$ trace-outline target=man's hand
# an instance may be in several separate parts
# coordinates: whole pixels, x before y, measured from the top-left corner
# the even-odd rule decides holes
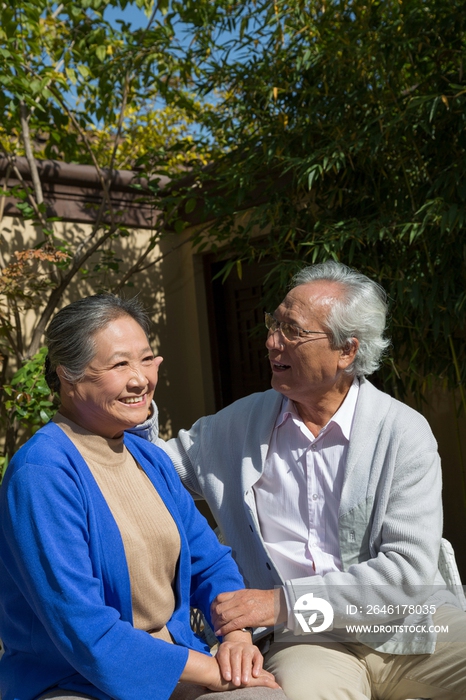
[[[269,687],[278,687],[275,682],[273,676],[262,669],[263,658],[258,648],[252,644],[251,636],[248,632],[236,631],[225,636],[222,644],[220,645],[215,658],[219,665],[221,674],[223,679],[232,683],[236,687],[253,685],[257,680],[262,685],[266,685]]]
[[[215,634],[219,636],[224,636],[235,630],[240,630],[245,627],[272,626],[278,622],[286,621],[287,615],[284,593],[281,589],[272,590],[244,589],[220,594],[213,602],[211,608],[211,613]]]

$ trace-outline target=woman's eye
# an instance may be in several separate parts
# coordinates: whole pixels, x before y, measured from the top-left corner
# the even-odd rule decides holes
[[[126,361],[122,361],[120,362],[115,364],[114,366],[115,368],[127,366],[128,363]]]

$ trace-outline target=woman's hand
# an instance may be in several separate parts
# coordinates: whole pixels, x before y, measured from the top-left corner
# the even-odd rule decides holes
[[[219,665],[222,676],[226,681],[231,681],[236,688],[242,685],[246,685],[250,682],[251,678],[255,679],[261,676],[263,658],[258,648],[252,644],[251,635],[247,632],[238,630],[226,635],[220,645],[215,658]]]
[[[191,650],[189,652],[188,660],[179,681],[194,683],[206,687],[212,691],[224,691],[242,687],[263,686],[276,689],[280,687],[275,681],[274,676],[262,668],[262,658],[259,651],[254,652],[250,641],[232,642],[222,643],[217,654],[222,654],[219,659]],[[225,678],[221,669],[221,663],[225,670],[228,666],[233,679],[237,679],[239,673],[240,682],[234,682]],[[244,654],[244,668],[248,665],[247,682],[243,677],[243,652]],[[247,633],[234,633],[245,637]],[[259,663],[256,657],[256,653],[261,657]],[[224,650],[220,651],[225,643],[227,645]]]

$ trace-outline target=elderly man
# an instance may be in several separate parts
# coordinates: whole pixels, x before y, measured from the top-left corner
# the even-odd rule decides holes
[[[437,567],[442,526],[440,464],[435,440],[423,416],[371,386],[365,377],[375,371],[389,342],[383,337],[387,311],[385,291],[367,277],[335,261],[304,268],[294,279],[294,286],[272,315],[266,313],[267,341],[273,389],[241,399],[213,416],[204,417],[164,445],[187,488],[207,501],[250,589],[219,596],[213,608],[217,634],[244,627],[276,628],[261,641],[267,668],[272,671],[291,700],[360,700],[370,698],[398,700],[415,697],[450,700],[466,699],[466,618],[454,596],[446,590]],[[150,421],[140,431],[150,438]],[[328,627],[327,636],[313,634]],[[366,626],[352,631],[350,623]],[[334,626],[327,624],[330,610]]]

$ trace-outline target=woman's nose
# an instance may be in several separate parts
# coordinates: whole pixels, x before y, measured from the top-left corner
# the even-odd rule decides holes
[[[128,380],[128,384],[131,386],[145,386],[148,381],[142,367],[138,366],[134,366],[130,369],[132,369],[131,375]]]

